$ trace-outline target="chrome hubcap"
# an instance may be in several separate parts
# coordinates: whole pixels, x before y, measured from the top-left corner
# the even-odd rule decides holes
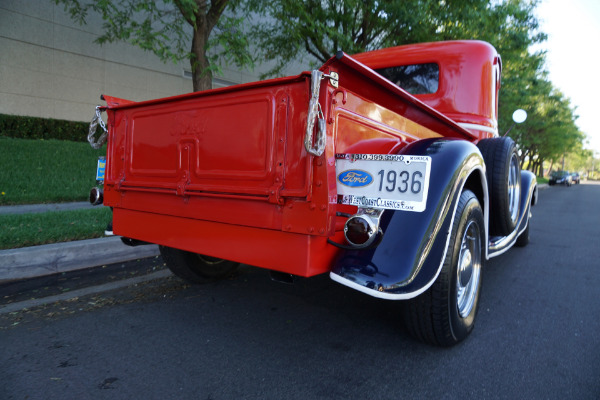
[[[471,253],[469,249],[465,249],[461,254],[459,263],[459,267],[458,277],[460,281],[460,287],[463,287],[467,286],[472,276],[473,270]]]
[[[457,305],[459,314],[462,318],[466,318],[471,312],[474,306],[479,285],[481,269],[481,237],[479,225],[475,221],[470,221],[464,233],[461,243],[457,269]]]

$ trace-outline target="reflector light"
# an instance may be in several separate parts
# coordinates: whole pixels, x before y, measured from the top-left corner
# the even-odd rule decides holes
[[[96,187],[95,187],[91,189],[89,197],[89,200],[92,205],[99,205],[103,203],[103,190]]]

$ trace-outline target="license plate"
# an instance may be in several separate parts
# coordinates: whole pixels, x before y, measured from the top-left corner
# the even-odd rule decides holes
[[[336,181],[339,204],[355,205],[364,208],[378,208],[421,212],[425,210],[428,190],[431,165],[431,157],[425,156],[368,154],[336,154]]]
[[[105,175],[106,161],[104,157],[100,157],[98,160],[97,166],[96,181],[104,181]]]

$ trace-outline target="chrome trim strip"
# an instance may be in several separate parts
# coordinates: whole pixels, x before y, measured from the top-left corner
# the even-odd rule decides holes
[[[467,123],[458,123],[458,125],[466,129],[470,129],[483,131],[491,133],[497,136],[498,136],[498,132],[497,128],[493,128],[486,126],[477,124]]]
[[[330,278],[334,281],[356,290],[377,298],[389,300],[404,300],[412,298],[417,296],[429,288],[430,284],[422,288],[418,291],[409,293],[401,294],[396,294],[384,292],[380,292],[376,290],[368,288],[332,272],[330,272]],[[436,277],[437,280],[437,274]]]

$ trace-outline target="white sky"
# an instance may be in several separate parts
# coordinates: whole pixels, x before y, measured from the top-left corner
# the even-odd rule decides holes
[[[595,150],[600,157],[600,127],[595,118],[600,116],[600,0],[542,0],[537,9],[537,14],[542,31],[548,34],[548,41],[541,46],[547,50],[546,63],[550,81],[570,99],[572,105],[576,107],[575,114],[579,116],[577,123],[579,129],[587,135],[589,142],[584,144],[585,148]]]

